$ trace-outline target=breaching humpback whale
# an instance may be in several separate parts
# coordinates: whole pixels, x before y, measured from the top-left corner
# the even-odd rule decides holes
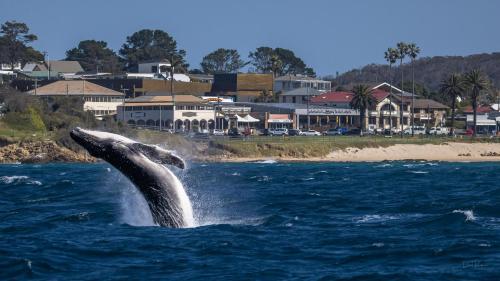
[[[194,224],[192,207],[187,194],[178,178],[164,164],[185,168],[185,164],[182,159],[168,151],[156,146],[143,144],[119,135],[105,132],[87,130],[76,128],[69,133],[72,139],[85,148],[92,156],[105,160],[130,179],[142,194],[147,202],[155,223],[161,226],[176,227],[186,227]]]

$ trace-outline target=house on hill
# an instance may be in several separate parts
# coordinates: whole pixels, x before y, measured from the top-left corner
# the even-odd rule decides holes
[[[53,79],[64,78],[65,75],[74,75],[84,71],[79,62],[77,61],[60,61],[50,60],[52,61],[27,63],[22,69],[22,73],[30,78],[43,79]]]
[[[70,81],[66,80],[60,80],[32,90],[28,91],[28,94],[35,96],[42,97],[56,98],[57,97],[80,97],[83,101],[83,110],[93,112],[96,117],[101,118],[107,115],[112,115],[116,114],[117,106],[123,103],[124,99],[124,94],[98,85],[85,80],[74,80]]]

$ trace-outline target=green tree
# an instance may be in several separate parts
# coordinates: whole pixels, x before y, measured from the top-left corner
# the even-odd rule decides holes
[[[296,56],[294,52],[288,49],[281,48],[259,47],[254,52],[250,52],[249,57],[251,60],[251,64],[255,67],[256,71],[265,73],[266,72],[273,72],[275,76],[291,74],[299,74],[315,76],[314,70],[306,65],[302,59]]]
[[[360,120],[360,135],[362,135],[364,128],[365,119],[367,110],[375,105],[376,101],[372,94],[372,90],[368,86],[360,84],[353,87],[353,97],[350,103],[350,106],[355,109],[359,110]]]
[[[204,72],[208,74],[221,73],[229,73],[236,72],[246,64],[240,57],[238,51],[233,49],[228,49],[220,48],[205,56],[201,62],[201,66]]]
[[[80,42],[76,48],[71,49],[66,52],[66,60],[78,61],[82,66],[85,71],[98,71],[115,73],[121,71],[123,68],[123,64],[120,60],[119,56],[111,49],[107,47],[107,43],[103,41],[85,40]]]
[[[477,135],[477,114],[478,100],[483,91],[487,89],[489,84],[487,79],[485,78],[483,73],[479,69],[475,69],[465,74],[464,82],[466,86],[469,91],[470,97],[472,103],[473,113],[473,134],[475,138]]]
[[[410,43],[407,47],[407,53],[411,59],[412,77],[412,93],[411,114],[411,118],[412,136],[414,136],[414,109],[415,89],[415,79],[414,64],[416,59],[420,52],[420,48],[414,43]],[[401,89],[404,90],[404,87]]]
[[[450,99],[452,103],[451,122],[451,129],[450,134],[452,135],[454,132],[455,113],[456,109],[456,102],[458,97],[462,98],[465,92],[465,88],[464,81],[460,75],[456,74],[452,74],[442,81],[440,87],[440,93],[444,96]]]
[[[269,47],[258,47],[254,52],[250,52],[249,56],[248,56],[251,60],[251,64],[254,66],[256,71],[259,72],[264,73],[273,71],[272,70],[272,58],[275,54],[273,49]],[[279,57],[275,56],[275,60]]]
[[[136,69],[139,62],[143,61],[167,59],[171,60],[173,55],[175,61],[180,61],[183,69],[187,69],[189,66],[185,60],[186,51],[177,49],[177,42],[167,32],[160,30],[154,30],[144,29],[134,33],[130,36],[128,36],[126,42],[119,51],[119,53],[125,60],[127,69],[131,70]]]
[[[38,61],[43,60],[43,55],[28,45],[37,39],[37,36],[29,33],[29,27],[24,23],[13,21],[8,21],[1,25],[0,32],[2,35],[0,38],[0,62],[3,63],[10,64],[12,71],[16,64],[20,62],[23,63],[31,61]]]

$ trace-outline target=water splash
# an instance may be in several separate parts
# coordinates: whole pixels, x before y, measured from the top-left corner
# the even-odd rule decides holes
[[[463,210],[457,209],[459,210],[453,210],[453,213],[463,213],[466,218],[465,222],[466,221],[475,221],[476,219],[472,210]]]

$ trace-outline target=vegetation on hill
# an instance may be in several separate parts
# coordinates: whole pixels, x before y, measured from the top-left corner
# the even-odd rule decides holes
[[[444,56],[426,57],[415,60],[414,64],[416,87],[416,93],[424,97],[430,97],[442,101],[444,100],[438,93],[441,81],[446,78],[452,73],[463,73],[468,72],[474,69],[479,69],[486,74],[494,88],[500,88],[500,53],[492,53],[490,54],[481,54],[466,56]],[[390,81],[389,69],[388,65],[370,64],[359,69],[354,69],[336,77],[329,76],[324,78],[332,81],[332,88],[350,88],[352,85],[362,83],[380,83]],[[398,66],[391,72],[393,76],[393,84],[400,85],[400,75],[402,69],[407,78],[411,73],[411,64],[404,64],[400,67]],[[404,86],[404,90],[411,91],[412,87],[411,81],[405,81]],[[495,94],[487,96],[488,98],[493,99]]]

